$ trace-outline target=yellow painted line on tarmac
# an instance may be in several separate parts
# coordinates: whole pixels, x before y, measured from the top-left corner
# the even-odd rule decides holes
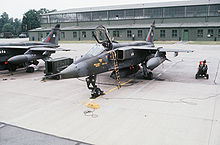
[[[119,88],[117,87],[115,87],[111,89],[106,92],[105,91],[105,95]],[[121,84],[121,86],[122,86],[134,80],[132,79],[129,80]],[[98,98],[102,96],[101,94],[100,96],[99,96],[94,99],[90,99],[90,101],[93,101]]]
[[[82,105],[89,105],[87,104],[93,101],[102,96],[101,94],[100,96],[99,96],[94,99],[89,99],[89,101],[79,103]],[[106,92],[105,91],[105,95],[119,88],[117,87],[115,87],[111,89]],[[135,79],[131,79],[121,84],[121,86],[122,86],[134,80]]]

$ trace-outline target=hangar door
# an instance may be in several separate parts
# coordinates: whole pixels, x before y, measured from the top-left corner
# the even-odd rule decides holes
[[[187,38],[189,38],[188,34],[188,30],[184,30],[184,37],[183,35],[184,41],[188,41],[189,39]]]

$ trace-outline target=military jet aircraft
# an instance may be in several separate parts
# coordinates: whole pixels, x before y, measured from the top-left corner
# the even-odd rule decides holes
[[[36,60],[41,59],[46,60],[50,58],[51,54],[56,52],[55,48],[59,47],[58,42],[59,36],[60,26],[58,23],[51,31],[46,38],[41,41],[43,42],[32,42],[16,43],[0,44],[0,70],[4,70],[15,71],[17,68],[26,67],[26,72],[34,72],[34,68],[29,66],[32,64],[37,65],[40,63]]]
[[[124,77],[124,76],[136,73],[140,68],[140,64],[143,68],[143,74],[144,78],[151,79],[153,78],[152,70],[158,66],[166,60],[168,60],[166,56],[166,52],[174,52],[177,57],[178,52],[191,52],[190,50],[170,49],[160,47],[156,48],[154,45],[154,34],[155,20],[150,27],[149,32],[146,38],[145,42],[118,43],[116,41],[112,41],[109,34],[107,29],[103,26],[98,26],[93,34],[93,35],[99,44],[97,44],[93,47],[83,56],[65,69],[58,74],[63,78],[75,78],[89,76],[86,78],[87,86],[91,91],[92,99],[98,96],[104,94],[102,90],[95,85],[96,79],[96,75],[102,73],[109,71],[113,71],[111,75],[114,79],[115,77],[118,81],[118,87],[120,87],[120,77]]]

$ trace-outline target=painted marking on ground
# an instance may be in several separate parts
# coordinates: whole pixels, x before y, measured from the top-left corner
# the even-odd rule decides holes
[[[115,87],[105,92],[105,95],[119,88],[117,87]],[[121,86],[122,86],[134,80],[135,79],[131,79],[121,84]],[[93,101],[98,98],[102,96],[103,95],[99,96],[98,97],[94,99],[90,99],[90,101]]]
[[[99,96],[98,97],[94,99],[88,99],[90,100],[86,102],[82,102],[79,104],[83,105],[86,105],[91,102],[97,99],[97,98],[101,98],[100,97],[103,95]],[[115,87],[105,92],[105,95],[119,88],[117,87]],[[121,86],[122,86],[134,80],[135,79],[131,79],[121,84]]]

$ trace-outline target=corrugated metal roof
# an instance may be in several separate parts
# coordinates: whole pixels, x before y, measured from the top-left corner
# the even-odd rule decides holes
[[[220,26],[219,22],[206,22],[202,23],[161,23],[155,24],[155,27],[158,28],[189,28],[206,27],[220,27]],[[145,28],[149,28],[150,26],[150,24],[130,24],[126,25],[105,25],[106,28],[110,30],[113,29],[132,29]],[[62,31],[77,30],[94,30],[97,26],[98,25],[95,25],[91,26],[74,26],[61,28]],[[49,31],[53,28],[39,28],[35,29],[29,31],[31,32],[36,32]]]
[[[164,2],[146,3],[138,4],[134,4],[120,5],[106,6],[92,7],[80,8],[76,8],[64,10],[59,11],[46,14],[43,15],[48,15],[61,14],[68,13],[85,12],[98,11],[115,10],[130,9],[147,8],[163,7],[167,7],[184,6],[199,5],[216,4],[220,4],[220,1],[218,0],[193,0],[189,1],[180,1]]]

